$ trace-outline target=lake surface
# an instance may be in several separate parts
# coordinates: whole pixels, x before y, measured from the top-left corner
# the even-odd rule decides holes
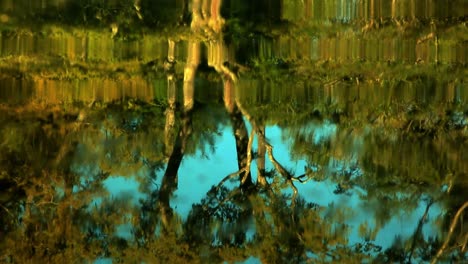
[[[466,224],[468,199],[468,115],[466,2],[462,1],[398,0],[331,1],[299,0],[230,1],[226,0],[44,1],[2,0],[0,6],[0,262],[11,263],[464,263],[467,259],[468,228]]]

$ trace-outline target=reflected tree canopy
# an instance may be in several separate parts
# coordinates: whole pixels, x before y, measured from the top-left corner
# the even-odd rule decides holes
[[[0,238],[0,260],[5,263],[132,262],[159,263],[460,263],[467,259],[468,228],[466,224],[468,201],[468,90],[466,86],[467,27],[464,1],[370,1],[263,0],[259,1],[212,0],[16,1],[4,0],[0,2]]]

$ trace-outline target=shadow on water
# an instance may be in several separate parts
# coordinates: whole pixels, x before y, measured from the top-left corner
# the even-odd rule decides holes
[[[459,262],[465,260],[468,230],[462,219],[466,219],[468,176],[468,90],[466,86],[466,16],[462,11],[463,1],[279,1],[180,0],[174,1],[13,1],[0,1],[0,237],[0,260],[7,263],[40,262],[83,262],[208,263],[230,262],[260,263],[418,263]]]

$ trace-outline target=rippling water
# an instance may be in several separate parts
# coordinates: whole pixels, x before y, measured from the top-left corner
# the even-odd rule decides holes
[[[262,0],[253,2],[220,0],[134,1],[0,1],[0,227],[0,261],[7,263],[404,263],[463,263],[467,258],[468,228],[463,224],[468,204],[468,89],[466,85],[467,27],[464,1],[371,1]]]

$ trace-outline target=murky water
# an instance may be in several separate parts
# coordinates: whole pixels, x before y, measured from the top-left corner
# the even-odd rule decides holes
[[[468,234],[466,219],[468,176],[468,116],[466,4],[462,1],[313,1],[230,1],[226,0],[130,1],[4,1],[0,1],[0,235],[0,261],[7,263],[237,263],[461,263],[467,259],[466,247]]]

